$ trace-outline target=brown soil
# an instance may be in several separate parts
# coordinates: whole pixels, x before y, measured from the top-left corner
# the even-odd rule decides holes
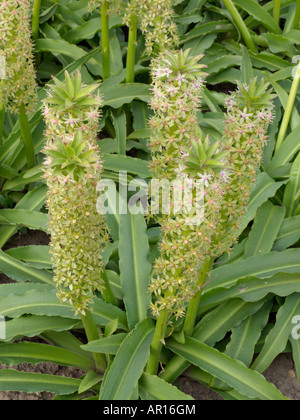
[[[276,359],[264,374],[267,380],[275,385],[284,395],[292,400],[300,400],[300,385],[298,381],[293,360],[291,354],[288,353],[279,355]],[[83,372],[75,368],[58,366],[52,363],[41,363],[35,366],[25,363],[11,367],[19,370],[29,372],[36,372],[78,378],[82,376]],[[180,389],[184,392],[192,396],[197,400],[223,400],[221,396],[203,385],[182,376],[179,382]],[[18,246],[33,245],[47,245],[49,242],[49,236],[42,232],[28,231],[25,236],[19,233],[12,238],[5,248],[6,249]],[[48,392],[43,392],[31,394],[27,394],[23,392],[6,392],[0,391],[0,400],[52,400],[54,395]],[[0,283],[12,282],[12,280],[0,273]],[[0,364],[0,369],[6,369],[7,367]]]

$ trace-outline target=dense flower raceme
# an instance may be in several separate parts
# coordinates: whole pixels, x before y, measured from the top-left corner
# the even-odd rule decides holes
[[[33,59],[33,48],[31,38],[30,20],[31,8],[31,4],[30,0],[3,0],[0,5],[0,57],[5,63],[5,79],[0,80],[0,99],[3,104],[16,112],[23,106],[27,107],[28,111],[32,110],[36,99],[36,89],[35,73]]]
[[[124,16],[124,23],[129,27],[132,14],[138,18],[138,24],[145,37],[145,44],[148,53],[151,54],[154,46],[156,45],[161,49],[167,48],[170,49],[178,44],[179,39],[178,36],[177,27],[173,20],[174,12],[172,6],[173,0],[131,0],[125,7],[124,12],[120,10],[122,4],[120,0],[90,0],[90,8],[93,9],[100,4],[105,2],[109,4],[108,13],[112,15],[121,12]]]
[[[190,183],[202,183],[202,213],[188,213],[161,215],[157,218],[162,227],[162,240],[160,244],[160,257],[156,260],[150,289],[154,296],[153,311],[156,315],[165,307],[178,317],[183,315],[186,304],[200,287],[198,277],[201,265],[210,259],[229,251],[238,235],[243,216],[246,210],[266,142],[266,130],[272,118],[272,96],[267,89],[268,85],[254,79],[249,86],[240,86],[237,92],[230,96],[226,102],[228,110],[222,144],[215,143],[211,144],[208,138],[204,139],[196,119],[203,82],[203,74],[198,63],[200,57],[189,57],[189,51],[177,53],[166,53],[154,62],[152,73],[153,81],[153,96],[151,104],[155,116],[150,121],[152,135],[149,143],[152,157],[151,166],[152,176],[161,180],[188,179]],[[197,209],[197,196],[193,193],[193,209]],[[201,218],[201,224],[194,223],[196,216]]]
[[[93,302],[93,292],[103,287],[101,276],[103,269],[101,254],[104,245],[108,240],[108,236],[104,217],[97,212],[96,208],[97,196],[96,187],[100,179],[102,168],[101,157],[96,142],[99,114],[98,109],[102,102],[100,97],[92,95],[99,85],[86,86],[82,83],[80,73],[71,76],[66,72],[66,82],[62,83],[56,79],[50,88],[48,97],[45,101],[44,113],[46,124],[46,135],[47,141],[45,149],[46,159],[44,163],[44,169],[48,187],[49,230],[51,235],[51,251],[55,275],[54,279],[58,290],[58,296],[62,302],[68,301],[73,305],[77,313],[84,314]]]
[[[181,51],[177,53],[164,53],[157,59],[153,61],[152,73],[153,81],[153,96],[151,104],[155,116],[150,121],[152,134],[149,145],[151,150],[152,160],[150,166],[153,178],[170,182],[177,180],[200,184],[201,190],[202,203],[197,203],[197,187],[193,192],[191,200],[191,208],[178,214],[174,211],[168,214],[158,216],[158,220],[162,227],[162,240],[160,244],[161,255],[155,262],[153,277],[151,281],[150,290],[156,296],[151,310],[156,314],[165,307],[178,317],[183,315],[185,303],[193,296],[198,287],[197,282],[201,264],[207,260],[211,253],[211,247],[212,237],[217,224],[225,183],[219,170],[223,165],[220,160],[227,154],[221,151],[219,145],[210,145],[208,139],[204,139],[198,126],[196,113],[199,108],[199,98],[203,84],[203,65],[199,64],[200,57],[189,57],[189,51]],[[201,207],[205,209],[203,214]]]
[[[267,129],[273,118],[272,112],[273,108],[272,100],[274,97],[265,82],[254,79],[249,86],[243,85],[239,85],[237,91],[227,98],[226,103],[227,110],[223,140],[224,146],[228,152],[225,172],[227,175],[227,180],[224,197],[217,230],[218,234],[214,239],[215,250],[213,255],[218,256],[225,252],[229,252],[231,247],[236,240],[240,232],[240,227],[249,202],[251,192],[255,183],[259,167],[263,157],[263,151],[267,141]]]

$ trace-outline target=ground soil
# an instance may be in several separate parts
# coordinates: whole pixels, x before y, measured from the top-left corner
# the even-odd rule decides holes
[[[279,355],[264,374],[267,380],[275,385],[284,395],[292,400],[300,400],[300,385],[297,377],[293,360],[291,354],[286,353]],[[51,363],[43,363],[33,366],[27,363],[23,363],[12,367],[12,368],[28,372],[36,372],[78,378],[82,376],[83,372],[75,368],[58,366]],[[182,391],[192,396],[197,400],[220,400],[224,399],[220,395],[201,384],[183,376],[179,381],[179,386]],[[49,242],[49,236],[42,232],[27,231],[25,235],[19,233],[13,237],[11,241],[6,245],[6,249],[17,246],[34,245],[47,245]],[[32,394],[28,394],[21,392],[4,392],[0,391],[0,400],[53,400],[53,394],[46,392]],[[0,283],[12,282],[12,280],[0,273]],[[0,364],[0,369],[6,369],[7,367]]]

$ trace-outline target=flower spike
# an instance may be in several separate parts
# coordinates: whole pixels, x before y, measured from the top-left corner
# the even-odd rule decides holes
[[[107,227],[103,216],[97,212],[97,183],[101,180],[102,164],[100,152],[96,143],[98,126],[99,113],[98,109],[102,98],[93,96],[93,92],[97,89],[98,85],[87,86],[82,83],[80,73],[73,74],[65,73],[67,79],[63,82],[54,78],[54,85],[49,88],[49,96],[44,102],[44,113],[46,124],[46,138],[44,170],[48,188],[49,229],[51,236],[50,244],[58,296],[62,302],[68,301],[75,309],[76,313],[84,314],[91,308],[95,289],[102,290],[104,286],[101,278],[104,267],[101,255],[103,247],[108,240]]]

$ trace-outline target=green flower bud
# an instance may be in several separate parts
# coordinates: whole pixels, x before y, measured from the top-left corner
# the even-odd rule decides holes
[[[96,143],[99,114],[98,109],[102,102],[100,97],[92,95],[99,85],[86,86],[82,83],[80,73],[71,76],[66,72],[66,79],[64,83],[54,79],[54,85],[49,88],[48,96],[44,103],[44,113],[46,124],[46,138],[44,170],[48,188],[49,229],[51,236],[51,251],[55,276],[55,280],[61,302],[67,301],[73,305],[77,313],[85,314],[92,304],[94,291],[103,289],[101,277],[104,268],[101,256],[104,244],[108,241],[108,235],[104,217],[99,214],[96,209],[97,197],[96,187],[101,178],[102,164],[100,153]]]
[[[0,6],[0,58],[5,61],[5,79],[0,80],[0,94],[1,102],[12,111],[18,112],[21,107],[25,106],[29,113],[33,108],[36,100],[37,92],[33,59],[33,48],[31,38],[30,16],[31,12],[31,2],[28,0],[3,0]]]

